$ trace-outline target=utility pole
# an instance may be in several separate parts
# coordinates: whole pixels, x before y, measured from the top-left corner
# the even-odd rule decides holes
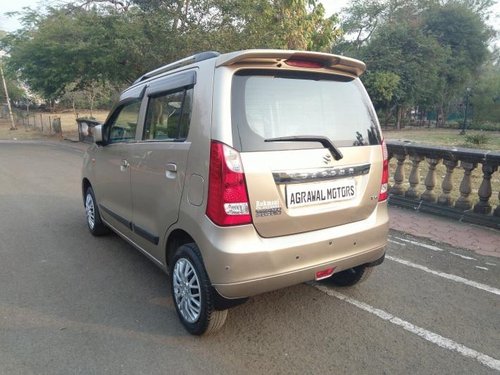
[[[3,85],[6,97],[7,104],[8,106],[9,114],[11,122],[11,126],[10,130],[15,130],[17,129],[15,124],[12,110],[9,96],[5,78],[4,75],[3,69],[1,63],[0,65],[0,71],[3,83]]]

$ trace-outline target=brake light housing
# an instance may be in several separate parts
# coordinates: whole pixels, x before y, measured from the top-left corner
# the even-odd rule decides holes
[[[322,68],[324,67],[322,63],[316,61],[306,60],[293,59],[285,60],[285,64],[289,66],[303,68],[308,68],[317,69]]]
[[[207,204],[206,215],[216,224],[220,226],[228,226],[248,224],[252,223],[247,189],[244,171],[239,152],[228,146],[220,142],[212,140],[210,152],[208,201]]]
[[[388,199],[389,175],[389,164],[388,151],[387,146],[385,140],[383,140],[381,145],[382,149],[383,159],[383,167],[381,184],[378,201],[382,202]]]
[[[333,275],[334,271],[336,267],[331,267],[323,270],[321,270],[315,273],[315,280],[317,281],[325,279]]]

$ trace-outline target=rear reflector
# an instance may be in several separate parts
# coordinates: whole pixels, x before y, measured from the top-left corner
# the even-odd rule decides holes
[[[313,61],[301,60],[286,60],[285,63],[290,66],[296,67],[309,68],[322,68],[323,66],[321,63]]]
[[[238,152],[230,147],[219,142],[212,141],[211,146],[209,172],[209,188],[206,215],[216,224],[222,226],[238,225],[251,223],[252,221],[249,209],[249,203],[244,173],[242,163]]]
[[[327,269],[316,272],[315,276],[315,280],[317,281],[320,280],[325,279],[331,276],[334,272],[335,267],[330,267],[332,268],[327,268]]]
[[[389,172],[389,167],[388,152],[385,140],[382,141],[383,164],[382,178],[380,191],[378,201],[381,202],[387,200],[388,196],[388,192]]]

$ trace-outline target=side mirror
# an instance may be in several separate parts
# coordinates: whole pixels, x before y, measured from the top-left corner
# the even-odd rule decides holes
[[[103,134],[102,129],[103,131],[103,126],[102,124],[98,124],[100,125],[96,125],[93,129],[93,132],[94,142],[99,145],[102,145],[104,140],[103,139]]]

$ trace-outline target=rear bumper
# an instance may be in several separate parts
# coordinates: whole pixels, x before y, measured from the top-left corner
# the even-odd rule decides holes
[[[203,233],[210,233],[199,244],[202,251],[205,265],[213,286],[225,298],[242,298],[282,288],[307,281],[314,280],[316,272],[331,267],[337,272],[360,265],[370,263],[374,265],[384,256],[388,230],[387,202],[379,203],[372,214],[366,220],[311,232],[273,238],[263,238],[259,236],[252,225],[230,228],[219,228],[208,220],[204,223]]]

